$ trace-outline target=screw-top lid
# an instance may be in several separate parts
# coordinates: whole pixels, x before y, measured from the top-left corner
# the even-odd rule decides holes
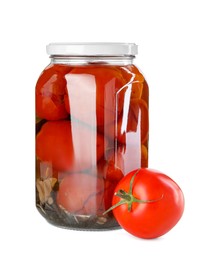
[[[135,56],[138,52],[138,47],[136,44],[132,43],[114,43],[108,42],[104,43],[100,42],[100,43],[95,42],[90,42],[88,43],[51,43],[46,47],[47,53],[48,54],[53,56],[53,55],[74,56]]]

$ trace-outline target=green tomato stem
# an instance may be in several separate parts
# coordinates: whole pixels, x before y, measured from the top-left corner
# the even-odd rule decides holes
[[[133,186],[134,180],[136,176],[140,170],[139,168],[132,177],[130,181],[129,194],[132,195],[133,191]]]
[[[117,204],[116,204],[111,207],[106,211],[102,214],[104,215],[115,208],[123,204],[126,204],[126,201],[124,200],[119,201]]]
[[[122,204],[127,204],[128,211],[129,213],[132,209],[132,204],[135,203],[151,203],[156,202],[162,199],[164,197],[163,193],[162,195],[159,199],[149,200],[141,200],[133,196],[133,186],[135,178],[139,171],[139,169],[132,177],[130,181],[129,191],[127,192],[123,190],[119,190],[117,191],[119,192],[115,193],[115,197],[116,196],[122,199],[116,204],[111,207],[106,211],[103,214],[103,215],[114,209],[119,206],[124,205]]]

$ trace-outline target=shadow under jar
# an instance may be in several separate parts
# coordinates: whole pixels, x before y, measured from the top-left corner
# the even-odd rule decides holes
[[[82,230],[106,230],[119,228],[118,224],[114,218],[112,212],[102,215],[110,207],[115,186],[124,175],[135,169],[148,166],[148,86],[143,76],[133,63],[137,50],[136,44],[114,43],[56,43],[47,45],[47,52],[50,56],[52,62],[44,69],[37,82],[36,89],[36,205],[38,210],[47,221],[56,226]]]

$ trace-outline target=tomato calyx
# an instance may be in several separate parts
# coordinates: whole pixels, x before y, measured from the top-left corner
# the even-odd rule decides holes
[[[130,181],[129,190],[128,192],[125,191],[121,189],[117,191],[114,195],[121,198],[121,200],[117,203],[111,207],[106,211],[103,214],[103,215],[114,209],[119,206],[125,204],[127,204],[128,208],[128,212],[130,212],[132,209],[132,204],[135,203],[151,203],[156,202],[162,199],[164,195],[162,193],[162,195],[159,199],[147,200],[143,200],[136,198],[133,194],[133,186],[134,180],[139,171],[139,169],[132,177]]]
[[[126,192],[123,190],[119,190],[115,195],[123,199],[119,202],[124,202],[121,204],[127,204],[128,206],[128,211],[130,212],[132,208],[132,203],[136,202],[137,203],[148,203],[157,201],[155,200],[144,200],[138,199],[131,194],[128,193],[130,192]],[[119,204],[115,204],[114,207],[117,207],[118,205]]]

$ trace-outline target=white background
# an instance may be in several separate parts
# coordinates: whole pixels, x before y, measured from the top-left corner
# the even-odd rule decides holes
[[[148,0],[106,0],[102,1],[90,0],[55,0],[45,1],[8,0],[0,2],[0,120],[0,148],[1,152],[0,169],[0,234],[1,242],[0,259],[52,259],[153,259],[157,260],[174,259],[208,259],[207,239],[208,225],[208,184],[207,180],[208,142],[208,101],[208,22],[208,9],[206,0],[188,1]],[[166,235],[156,240],[143,240],[134,237],[122,230],[105,232],[80,232],[61,229],[49,225],[37,212],[34,205],[34,91],[36,81],[41,71],[49,62],[45,49],[46,43],[59,41],[109,41],[134,42],[139,45],[139,53],[136,63],[144,74],[150,86],[150,155],[149,166],[162,171],[174,179],[184,191],[186,206],[183,217],[176,227]]]

